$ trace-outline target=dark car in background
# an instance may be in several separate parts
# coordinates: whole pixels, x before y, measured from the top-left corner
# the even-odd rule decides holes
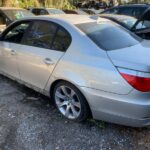
[[[122,5],[111,8],[108,9],[100,13],[103,14],[119,14],[123,15],[132,16],[138,18],[143,14],[146,9],[150,8],[150,4],[131,4],[127,5]]]
[[[83,11],[90,15],[95,15],[96,14],[93,10],[87,9],[82,9],[82,11]]]
[[[67,14],[71,14],[84,15],[88,15],[88,13],[80,9],[71,10],[67,9],[64,9],[66,10],[62,10]]]
[[[2,32],[6,27],[8,25],[14,21],[25,17],[34,16],[32,13],[27,10],[20,8],[3,7],[0,7],[0,32]]]
[[[101,1],[92,0],[88,1],[85,1],[81,3],[81,2],[75,4],[75,5],[77,8],[81,8],[92,9],[90,8],[99,9],[106,9],[108,7],[106,2],[105,1]]]
[[[61,9],[51,8],[30,8],[30,11],[34,14],[38,16],[39,15],[45,15],[58,14],[65,14],[64,11],[60,10]]]
[[[150,8],[149,8],[141,15],[142,16],[138,19],[134,17],[124,15],[110,14],[101,14],[100,17],[108,19],[115,22],[116,23],[117,23],[122,26],[128,30],[132,31],[133,32],[139,36],[144,39],[150,40]]]

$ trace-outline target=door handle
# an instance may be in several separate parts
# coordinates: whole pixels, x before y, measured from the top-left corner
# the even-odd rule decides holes
[[[49,58],[45,58],[44,61],[45,64],[48,65],[53,65],[55,63]]]
[[[16,51],[15,50],[11,50],[11,55],[16,55]]]

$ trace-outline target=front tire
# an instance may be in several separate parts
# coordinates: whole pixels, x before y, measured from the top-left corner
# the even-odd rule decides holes
[[[86,119],[87,119],[89,112],[88,105],[86,100],[82,94],[75,86],[70,83],[64,81],[60,81],[62,82],[57,83],[54,88],[53,93],[53,99],[56,106],[60,113],[68,119],[80,122],[85,120]]]

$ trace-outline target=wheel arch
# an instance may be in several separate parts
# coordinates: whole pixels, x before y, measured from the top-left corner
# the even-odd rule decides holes
[[[71,84],[77,88],[81,93],[85,99],[89,110],[89,117],[93,117],[91,109],[89,103],[87,99],[83,93],[76,85],[76,84],[73,83],[69,81],[62,79],[58,79],[54,81],[53,82],[50,87],[50,92],[49,90],[51,99],[52,97],[52,96],[54,89],[57,83],[58,84],[60,82],[66,82]],[[54,101],[53,98],[52,101]]]

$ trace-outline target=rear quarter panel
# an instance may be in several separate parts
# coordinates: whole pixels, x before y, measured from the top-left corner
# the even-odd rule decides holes
[[[86,87],[104,91],[119,94],[127,94],[133,89],[121,76],[111,62],[108,57],[106,51],[102,50],[95,45],[87,36],[82,33],[80,33],[72,36],[72,44],[57,65],[47,85],[45,90],[48,92],[53,82],[61,79],[70,82],[78,87]]]

